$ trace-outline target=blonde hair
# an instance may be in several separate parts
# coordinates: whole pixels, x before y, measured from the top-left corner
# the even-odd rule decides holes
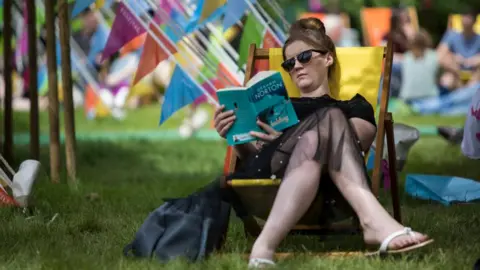
[[[318,18],[305,18],[298,20],[291,25],[289,32],[289,37],[284,44],[282,52],[283,54],[283,58],[285,61],[285,51],[288,46],[295,41],[302,41],[310,45],[316,49],[330,53],[332,55],[334,63],[328,68],[328,77],[330,92],[333,97],[338,97],[339,93],[339,88],[341,73],[340,67],[337,56],[335,45],[331,38],[326,33],[325,25]]]

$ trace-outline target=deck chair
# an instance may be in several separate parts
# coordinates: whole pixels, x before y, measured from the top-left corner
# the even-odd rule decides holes
[[[461,32],[463,30],[462,23],[462,15],[460,14],[450,14],[448,20],[448,24],[447,29],[450,30]],[[476,21],[474,28],[475,32],[478,34],[480,34],[480,15],[478,15]]]
[[[390,76],[393,54],[391,40],[386,47],[360,47],[336,48],[342,74],[338,93],[333,95],[342,100],[349,99],[357,93],[361,94],[372,104],[373,108],[377,108],[377,104],[380,78],[382,74],[382,59],[385,71],[378,117],[376,143],[376,153],[382,153],[384,148],[385,134],[388,148],[389,164],[389,174],[391,178],[391,192],[395,219],[401,222],[395,161],[395,150],[393,132],[393,121],[392,114],[387,111],[389,99]],[[248,235],[255,236],[259,234],[262,225],[268,216],[280,183],[282,179],[234,179],[221,184],[226,188],[235,193],[243,205],[247,216],[242,218],[245,231]],[[311,234],[319,235],[337,233],[360,233],[360,228],[357,217],[346,222],[324,226],[319,224],[319,211],[320,203],[314,202],[305,215],[290,233]],[[283,61],[281,48],[266,49],[258,48],[252,43],[249,51],[247,67],[245,75],[245,84],[253,75],[253,69],[256,59],[269,59],[270,69],[280,71],[290,97],[299,96],[299,91],[295,87],[288,74],[281,69],[281,62]],[[234,149],[230,145],[227,149],[224,170],[226,175],[236,170],[240,164]],[[372,183],[373,194],[378,197],[379,189],[381,161],[382,155],[376,154],[374,164]]]
[[[363,37],[364,42],[365,46],[380,46],[382,43],[382,39],[385,34],[390,30],[390,20],[392,13],[391,8],[363,8],[361,11],[361,18]],[[408,11],[411,21],[417,31],[419,29],[418,16],[415,7],[408,7]]]

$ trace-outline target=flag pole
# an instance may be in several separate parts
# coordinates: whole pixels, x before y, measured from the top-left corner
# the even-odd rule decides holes
[[[140,19],[139,21],[140,23],[151,37],[155,40],[160,47],[171,56],[173,55],[166,47],[158,38],[155,33],[151,33],[148,25]],[[199,85],[197,81],[187,72],[187,75],[193,82],[207,97],[216,107],[220,106],[219,104],[203,86]],[[158,25],[150,18],[149,23],[155,26],[169,41],[173,45],[175,45],[168,37]],[[127,2],[124,2],[125,7],[132,13],[130,14],[135,14],[134,11]],[[200,71],[196,67],[192,66],[196,72],[198,72],[202,79],[206,79]],[[207,84],[215,90],[215,88],[209,80],[205,80]],[[181,67],[175,57],[172,57],[174,62]],[[178,51],[180,55],[184,56],[182,52]],[[133,2],[137,4],[135,0]],[[141,12],[144,13],[146,12]]]
[[[4,110],[3,131],[4,135],[3,148],[3,154],[5,155],[5,159],[9,162],[13,162],[13,148],[14,144],[13,119],[13,109],[12,105],[13,93],[13,82],[12,78],[13,72],[13,65],[12,61],[13,57],[12,39],[13,35],[12,22],[12,10],[13,0],[5,0],[3,9],[4,27],[4,35],[3,39],[4,53],[3,57],[4,65],[4,86],[5,90],[4,97]]]
[[[69,6],[66,0],[59,0],[58,3],[60,41],[61,43],[61,53],[62,81],[64,104],[64,112],[65,116],[64,120],[65,126],[65,140],[66,154],[67,172],[70,184],[75,188],[77,187],[76,168],[76,148],[75,127],[75,123],[72,87],[70,51],[70,31],[69,10]]]
[[[32,159],[38,160],[40,155],[39,126],[38,90],[38,82],[37,75],[38,71],[37,46],[36,17],[36,2],[32,0],[30,1],[26,1],[27,13],[23,15],[27,16],[28,26],[27,24],[28,45],[28,61],[29,83],[30,111],[30,154]]]

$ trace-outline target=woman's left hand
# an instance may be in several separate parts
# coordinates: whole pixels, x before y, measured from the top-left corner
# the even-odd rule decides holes
[[[269,142],[273,141],[281,135],[282,133],[277,131],[267,124],[258,120],[257,121],[257,125],[259,125],[267,134],[261,132],[251,131],[250,134],[251,135],[265,142]]]

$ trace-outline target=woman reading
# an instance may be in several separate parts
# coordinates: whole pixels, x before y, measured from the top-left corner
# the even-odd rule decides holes
[[[345,200],[359,218],[366,244],[380,245],[379,253],[397,253],[418,248],[432,242],[426,235],[412,231],[395,221],[381,205],[370,190],[369,179],[365,167],[363,154],[371,145],[376,135],[376,126],[373,109],[364,97],[358,94],[348,101],[342,101],[332,98],[329,83],[336,75],[336,51],[332,40],[326,35],[323,23],[317,19],[309,18],[299,20],[292,25],[289,38],[283,48],[284,61],[282,66],[289,74],[301,93],[301,97],[291,99],[300,122],[282,133],[276,131],[262,122],[257,122],[268,134],[251,132],[265,144],[261,145],[252,143],[236,146],[236,151],[245,164],[243,168],[228,177],[235,178],[269,178],[273,176],[282,180],[271,211],[259,236],[254,243],[250,257],[250,266],[256,267],[274,264],[273,259],[276,249],[288,233],[306,212],[319,192],[327,200]],[[223,138],[234,122],[236,117],[232,111],[224,111],[222,106],[215,113],[215,128]],[[328,219],[328,209],[324,208],[324,218]]]

